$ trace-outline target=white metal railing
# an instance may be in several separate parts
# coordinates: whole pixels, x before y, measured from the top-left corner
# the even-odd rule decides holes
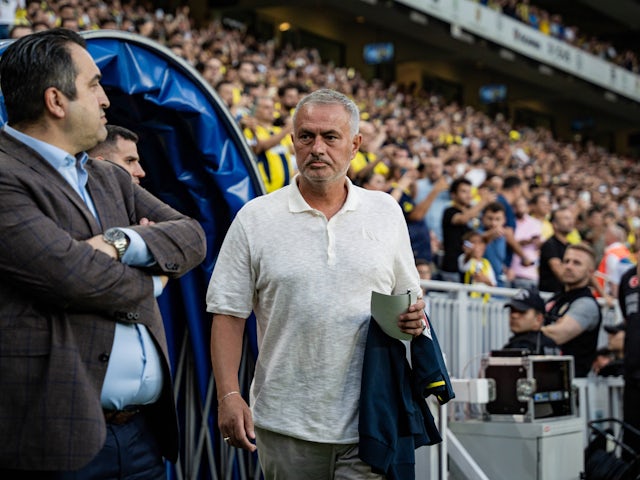
[[[482,356],[505,345],[511,335],[508,322],[509,312],[504,307],[519,289],[491,287],[483,285],[468,285],[459,283],[436,281],[421,281],[422,286],[427,290],[427,311],[447,359],[447,364],[451,375],[460,378],[474,378],[478,376]],[[608,307],[602,299],[598,299],[603,315],[603,325],[619,323],[622,319],[619,307]],[[598,346],[606,346],[606,332],[601,328]],[[550,293],[542,292],[541,296],[545,299],[550,297]],[[472,297],[473,292],[481,297]]]
[[[447,365],[452,378],[471,379],[479,377],[481,358],[492,351],[502,348],[510,336],[508,317],[509,312],[504,306],[519,289],[497,288],[480,285],[465,285],[457,283],[434,281],[422,281],[422,286],[426,289],[427,310],[447,360]],[[584,421],[584,446],[588,444],[589,434],[587,426],[589,421],[604,418],[622,418],[622,399],[623,379],[595,377],[574,380],[574,387],[577,391],[577,416]],[[431,461],[441,461],[442,453],[454,460],[468,479],[486,479],[486,475],[453,434],[447,427],[448,417],[457,416],[456,412],[469,409],[453,401],[449,408],[441,407],[439,425],[444,442],[437,446],[440,456],[429,455]],[[598,300],[603,313],[603,324],[612,324],[621,321],[620,309],[608,307],[603,300]],[[446,470],[440,466],[435,470],[440,480],[448,478]],[[601,329],[599,344],[606,344],[606,333]],[[471,297],[472,292],[481,293],[480,297]],[[548,298],[551,294],[542,292],[543,298]],[[476,411],[482,407],[475,404]],[[422,456],[429,454],[421,451]]]

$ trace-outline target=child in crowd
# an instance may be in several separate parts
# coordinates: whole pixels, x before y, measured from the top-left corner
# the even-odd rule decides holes
[[[477,231],[469,231],[463,235],[463,252],[459,257],[458,262],[459,270],[463,277],[463,283],[468,284],[482,284],[490,286],[496,286],[496,278],[490,263],[484,256],[487,244],[482,234]],[[482,295],[477,292],[472,292],[470,296],[474,298],[478,298]],[[483,294],[483,298],[485,301],[489,299],[489,294]]]
[[[507,244],[505,234],[505,222],[506,218],[504,206],[499,202],[492,202],[486,206],[482,213],[480,230],[486,243],[486,247],[484,255],[492,267],[497,286],[502,287],[506,287],[505,283],[508,265],[507,264]]]

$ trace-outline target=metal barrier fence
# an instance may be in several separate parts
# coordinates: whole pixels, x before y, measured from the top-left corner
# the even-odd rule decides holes
[[[509,328],[509,311],[505,307],[509,300],[518,290],[464,285],[456,283],[423,280],[422,285],[427,290],[428,310],[430,318],[447,359],[447,364],[452,378],[471,379],[480,377],[480,360],[493,350],[501,349],[511,335]],[[449,477],[444,459],[450,458],[457,466],[463,466],[468,479],[484,480],[488,478],[448,428],[448,420],[461,418],[460,412],[467,408],[463,405],[453,401],[445,408],[440,409],[439,427],[443,435],[444,442],[436,447],[438,451],[422,451],[422,462],[417,462],[417,473],[419,478],[436,478],[443,480]],[[587,445],[589,438],[588,422],[604,418],[622,418],[622,392],[624,384],[622,378],[610,378],[594,377],[573,380],[577,398],[577,416],[583,425],[583,447]],[[601,301],[600,306],[603,316],[603,325],[618,323],[622,318],[618,307],[610,308]],[[601,326],[598,346],[605,346],[607,334]],[[543,298],[550,296],[543,293]],[[434,466],[435,461],[440,465]]]
[[[508,310],[503,307],[518,290],[513,289],[463,285],[456,283],[433,281],[422,281],[423,286],[427,289],[427,310],[446,357],[451,376],[458,378],[475,378],[479,377],[481,357],[492,350],[501,348],[509,339]],[[202,402],[196,386],[197,378],[194,365],[191,343],[185,334],[180,351],[175,377],[175,395],[180,415],[183,421],[182,436],[182,455],[170,476],[180,480],[218,479],[231,480],[259,480],[261,476],[257,456],[228,446],[223,442],[217,426],[215,387],[213,377],[209,378],[206,398]],[[579,385],[583,408],[580,415],[587,421],[606,416],[617,416],[621,405],[611,394],[621,391],[620,378],[609,389],[607,381],[595,381],[599,389],[605,392],[598,394],[590,385],[595,382],[583,382]],[[421,462],[427,464],[424,468],[433,473],[428,478],[446,478],[446,458],[457,451],[447,453],[447,418],[440,418],[439,425],[445,443],[429,452],[430,459],[417,458],[417,465]],[[246,399],[252,376],[254,358],[246,340],[239,377],[242,391]],[[620,318],[618,310],[611,310],[602,305],[609,323],[616,323]],[[483,295],[478,298],[471,297],[470,292],[478,292]],[[602,333],[601,344],[606,338],[606,333]],[[446,408],[442,407],[440,413],[445,416]]]
[[[174,382],[174,394],[182,426],[182,447],[180,457],[175,465],[169,468],[169,478],[180,480],[259,480],[261,475],[257,454],[228,446],[223,440],[217,426],[217,402],[213,374],[209,377],[206,392],[206,397],[203,403],[196,384],[198,380],[191,343],[186,333],[181,346]],[[248,399],[248,392],[253,375],[254,359],[245,334],[245,340],[239,375],[241,390],[244,397]]]
[[[423,281],[422,285],[427,289],[427,310],[447,359],[447,363],[451,376],[461,378],[477,378],[482,356],[505,345],[511,335],[509,328],[509,311],[505,307],[511,297],[517,293],[518,289],[490,287],[481,285],[466,285],[458,283],[435,281]],[[604,324],[614,324],[622,320],[618,306],[611,308],[600,302]],[[599,340],[599,346],[606,346],[606,332],[601,328]],[[542,292],[543,298],[549,298],[549,294]]]
[[[509,297],[491,294],[487,300],[484,296],[477,298],[470,297],[471,290],[465,285],[446,282],[437,282],[438,291],[430,290],[427,296],[427,311],[447,358],[447,363],[451,376],[461,378],[476,377],[480,367],[480,360],[483,354],[500,347],[506,343],[509,337],[508,312],[504,306]],[[435,282],[426,282],[428,288]]]

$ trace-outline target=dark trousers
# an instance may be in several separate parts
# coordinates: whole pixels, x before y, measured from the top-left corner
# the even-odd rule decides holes
[[[640,380],[636,379],[625,379],[625,386],[623,396],[623,421],[636,429],[640,430],[640,399]],[[623,433],[623,443],[635,451],[635,455],[623,450],[623,458],[629,462],[640,455],[640,436],[626,428]]]
[[[148,426],[143,413],[137,415],[128,423],[121,425],[107,424],[107,437],[103,447],[90,463],[80,470],[67,472],[48,472],[9,470],[0,469],[0,478],[8,480],[26,478],[26,474],[30,473],[30,477],[45,480],[166,480],[166,468],[155,437]]]

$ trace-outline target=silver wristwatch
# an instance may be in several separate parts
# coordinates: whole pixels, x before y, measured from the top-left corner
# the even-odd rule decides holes
[[[110,228],[104,232],[103,237],[105,242],[111,245],[116,249],[117,253],[117,259],[121,260],[124,255],[125,254],[130,242],[128,237],[121,229],[117,228]]]

